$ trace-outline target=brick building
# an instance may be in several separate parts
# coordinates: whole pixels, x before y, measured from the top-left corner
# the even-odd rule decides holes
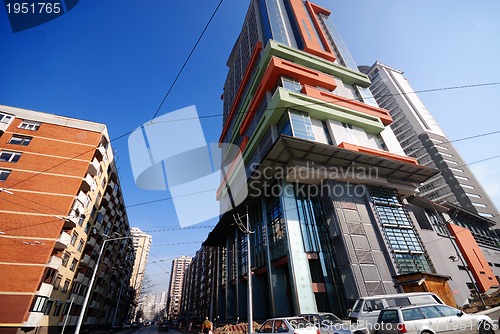
[[[125,290],[120,302],[125,304],[133,257],[130,238],[108,242],[100,263],[95,263],[104,240],[116,233],[128,235],[129,227],[106,125],[28,110],[0,105],[0,278],[0,327],[13,333],[34,331],[41,333],[60,330],[64,322],[68,327],[76,323],[93,270],[99,270],[89,302],[84,324],[108,324],[114,321],[116,309],[127,310],[125,306],[117,305],[118,291]]]

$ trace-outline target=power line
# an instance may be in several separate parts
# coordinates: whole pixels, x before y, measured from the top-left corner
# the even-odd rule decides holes
[[[220,0],[220,1],[210,18],[192,49],[181,68],[175,78],[160,104],[157,109],[152,118],[153,119],[156,117],[160,110],[173,88],[183,71],[191,57],[201,40],[213,19],[220,7],[223,1],[224,0]]]
[[[14,187],[31,179],[48,171],[65,163],[73,160],[85,154],[95,150],[95,148],[86,151],[73,157],[56,164],[41,171],[25,179],[21,180],[7,188],[4,190],[15,190]],[[429,92],[477,87],[496,85],[500,84],[500,82],[493,82],[491,83],[486,83],[474,84],[459,86],[455,86],[440,88],[428,89],[411,92],[412,94],[416,93]],[[128,207],[127,208],[149,204],[172,199],[178,197],[183,197],[210,191],[214,190],[206,190],[208,191],[193,192],[195,193],[181,195],[173,197],[166,197],[161,199],[140,203],[125,206]],[[452,140],[449,142],[471,139],[490,135],[500,133],[500,129],[499,131],[495,131],[471,136]],[[44,204],[40,203],[21,196],[18,193],[13,195],[17,197],[33,203],[56,211],[59,210]],[[133,133],[135,130],[123,134],[109,141],[110,143]],[[464,166],[489,160],[499,157],[497,156],[488,158],[462,165]],[[184,119],[179,119],[164,121],[160,122],[168,122],[188,120],[194,118],[182,118]],[[308,105],[326,105],[331,103],[329,102],[323,102],[319,103],[312,103]],[[217,117],[222,116],[222,114],[215,115],[201,116],[198,118]],[[402,95],[409,94],[411,93],[401,93],[397,94],[387,94],[387,96]],[[154,123],[145,124],[147,126]],[[350,99],[354,101],[358,99]],[[266,111],[270,109],[262,109]],[[41,212],[41,211],[33,209],[36,211]],[[23,206],[17,203],[15,204]],[[282,109],[290,108],[288,107]]]

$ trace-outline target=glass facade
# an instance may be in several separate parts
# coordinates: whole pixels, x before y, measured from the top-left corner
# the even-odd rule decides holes
[[[297,47],[291,26],[283,0],[260,0],[259,4],[264,38],[264,46],[271,39],[282,44],[293,47]]]
[[[398,274],[405,274],[415,272],[435,273],[435,270],[429,258],[421,240],[415,229],[407,211],[400,202],[395,191],[389,189],[376,187],[368,187],[371,196],[371,200],[383,234],[398,271]]]

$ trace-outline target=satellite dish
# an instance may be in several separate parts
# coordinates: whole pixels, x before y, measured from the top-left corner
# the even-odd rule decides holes
[[[94,235],[98,233],[98,230],[94,227],[93,227],[92,231],[92,235],[93,233]]]

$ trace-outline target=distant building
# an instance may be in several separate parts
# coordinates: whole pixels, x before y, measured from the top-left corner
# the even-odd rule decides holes
[[[420,191],[418,195],[438,203],[451,203],[460,206],[466,210],[492,220],[498,223],[500,218],[497,208],[453,145],[414,91],[401,71],[376,61],[371,67],[363,66],[359,68],[368,75],[372,82],[370,89],[379,106],[388,110],[394,120],[390,126],[401,145],[405,154],[414,158],[422,165],[440,169],[442,171],[419,186]]]
[[[179,313],[182,294],[184,279],[184,274],[192,260],[192,258],[188,256],[180,256],[172,261],[172,266],[171,271],[169,292],[167,302],[167,306],[166,311],[169,318],[175,319],[178,317]]]
[[[117,320],[121,322],[128,308],[126,294],[134,256],[129,250],[132,240],[124,239],[107,243],[99,264],[95,262],[105,239],[116,234],[128,235],[130,230],[112,150],[106,126],[102,124],[45,113],[0,105],[0,292],[0,326],[16,329],[18,333],[60,331],[64,323],[69,327],[76,324],[92,274],[97,271],[94,287],[89,300],[83,324],[108,325]]]
[[[133,247],[135,255],[135,259],[133,267],[132,275],[130,279],[130,285],[133,289],[134,301],[136,307],[141,296],[141,290],[142,290],[145,272],[147,265],[152,239],[151,235],[145,233],[136,227],[131,227],[130,232],[133,238]],[[135,308],[134,315],[134,319],[137,308]]]

